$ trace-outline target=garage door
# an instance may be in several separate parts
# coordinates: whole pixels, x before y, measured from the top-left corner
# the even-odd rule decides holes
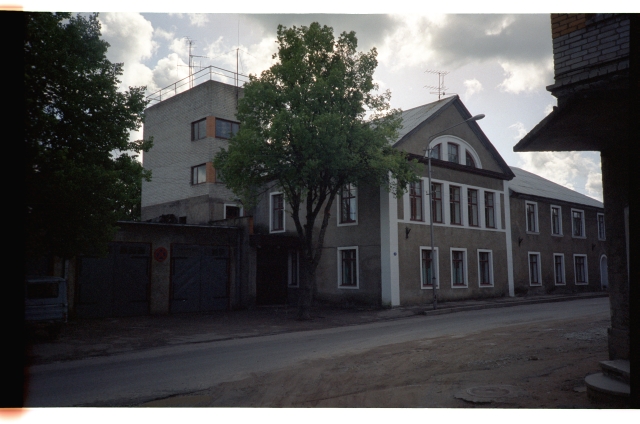
[[[171,313],[190,312],[204,312],[227,309],[229,301],[229,250],[227,246],[208,246],[181,244],[173,244],[171,256]]]
[[[79,261],[78,287],[76,312],[79,317],[97,317],[145,315],[149,313],[149,297],[151,250],[150,245],[145,243],[109,243],[109,254],[105,257],[82,256]]]

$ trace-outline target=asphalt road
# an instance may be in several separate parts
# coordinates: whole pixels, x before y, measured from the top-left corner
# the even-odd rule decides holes
[[[214,342],[198,343],[143,350],[131,353],[35,366],[29,368],[25,407],[104,406],[126,406],[178,394],[183,394],[205,389],[220,383],[242,379],[254,373],[272,371],[308,360],[359,353],[379,346],[444,336],[461,336],[479,331],[526,323],[571,319],[592,316],[596,320],[609,315],[609,302],[606,297],[582,300],[463,312],[436,316],[421,316],[362,325]]]

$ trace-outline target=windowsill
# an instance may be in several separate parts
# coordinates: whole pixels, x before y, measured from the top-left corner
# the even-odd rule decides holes
[[[555,283],[556,286],[566,286],[566,283]]]
[[[606,241],[606,239],[604,239],[598,238],[598,241]]]
[[[349,289],[351,290],[360,288],[357,286],[338,286],[339,289]]]
[[[537,235],[541,234],[538,232],[540,231],[533,232],[528,230],[527,229],[526,234]]]
[[[482,288],[490,288],[494,287],[494,286],[493,282],[492,284],[479,284],[479,287]]]
[[[558,237],[564,237],[564,235],[562,234],[553,234],[552,232],[551,236]]]
[[[338,227],[347,226],[351,226],[358,225],[358,221],[354,221],[356,222],[352,222],[338,223],[337,225]]]
[[[462,227],[464,225],[461,223],[452,223],[449,225],[456,226]]]
[[[538,287],[542,286],[542,283],[530,283],[530,286],[534,287]]]
[[[433,288],[433,286],[431,285],[427,286],[421,286],[421,289],[424,290],[432,290]],[[440,289],[440,287],[438,283],[436,286],[437,289]]]
[[[452,288],[468,288],[468,285],[454,284],[452,284]]]
[[[270,233],[283,233],[286,231],[283,229],[279,229],[281,230],[270,230]]]
[[[572,236],[572,238],[577,239],[586,239],[586,236]]]
[[[587,285],[590,283],[586,282],[575,282],[575,285],[579,285],[582,286]]]

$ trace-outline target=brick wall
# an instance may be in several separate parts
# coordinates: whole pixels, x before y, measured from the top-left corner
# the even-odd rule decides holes
[[[552,86],[554,90],[562,86],[614,73],[628,69],[629,65],[629,58],[630,20],[628,14],[551,14],[555,75],[556,83]]]

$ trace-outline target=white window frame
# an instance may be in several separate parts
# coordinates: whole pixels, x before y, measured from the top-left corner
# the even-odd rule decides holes
[[[588,285],[589,283],[588,270],[588,266],[587,255],[585,254],[573,254],[574,277],[574,281],[575,285]],[[584,259],[584,270],[585,282],[579,282],[578,283],[577,278],[576,257],[583,257]]]
[[[427,196],[425,189],[425,181],[422,177],[418,183],[420,186],[420,191],[421,213],[421,219],[413,219],[411,212],[411,186],[409,183],[409,188],[407,192],[408,202],[408,218],[409,222],[415,223],[419,223],[428,222],[425,207],[425,199]]]
[[[543,285],[542,281],[541,268],[542,270],[541,263],[541,256],[540,252],[528,252],[527,257],[527,267],[529,276],[529,280],[530,286],[537,287],[541,286]],[[533,284],[532,279],[530,262],[530,258],[533,254],[534,255],[538,257],[537,263],[538,283]]]
[[[494,279],[493,258],[493,254],[492,250],[486,249],[477,249],[478,282],[478,288],[489,288],[494,287]],[[480,275],[481,277],[480,258],[480,253],[489,253],[489,264],[490,284],[481,284],[481,280]]]
[[[223,206],[223,219],[227,219],[226,212],[226,210],[227,206],[236,207],[240,208],[239,215],[240,213],[239,217],[243,217],[244,215],[244,211],[242,206],[238,204],[228,203],[224,203]]]
[[[299,251],[290,251],[288,257],[288,287],[292,287],[295,288],[299,287],[299,281],[300,277],[299,268],[300,270],[299,263],[300,263],[299,258]],[[292,258],[295,256],[297,260],[295,266],[296,264],[296,271],[297,281],[293,281],[293,262]]]
[[[539,234],[538,211],[538,206],[537,202],[529,201],[525,201],[525,227],[526,233],[531,234]],[[532,232],[529,228],[529,224],[528,205],[534,205],[534,219],[533,226],[534,228]]]
[[[270,233],[280,233],[285,232],[286,228],[286,201],[283,192],[270,192],[269,213],[269,225]],[[273,227],[273,214],[274,208],[273,210],[274,203],[273,205],[273,200],[275,195],[283,195],[283,206],[282,229],[274,230]]]
[[[462,288],[466,289],[469,287],[468,272],[468,257],[466,248],[461,248],[452,247],[450,250],[450,260],[451,282],[451,288]],[[454,285],[454,276],[453,255],[453,251],[458,251],[463,252],[463,268],[464,285]]]
[[[338,198],[339,202],[338,203],[337,226],[352,226],[358,224],[359,210],[358,197],[359,199],[358,192],[358,188],[353,184],[348,184],[354,190],[355,196],[355,221],[351,222],[341,222],[342,212],[342,188],[340,191]]]
[[[499,208],[499,193],[491,190],[482,190],[482,195],[481,197],[482,205],[481,209],[482,213],[481,227],[488,230],[499,230],[500,226],[499,218],[501,214]],[[493,194],[493,214],[494,226],[492,227],[487,226],[486,219],[487,213],[487,208],[485,196],[488,193]]]
[[[566,268],[564,258],[564,254],[558,253],[554,253],[553,256],[553,266],[554,282],[556,286],[565,286],[566,284]],[[558,281],[556,269],[556,257],[560,257],[562,260],[562,281],[560,284]]]
[[[555,205],[550,205],[550,226],[551,234],[552,236],[561,237],[563,236],[562,217],[562,210],[561,206]],[[558,218],[559,222],[558,225],[559,232],[554,234],[553,229],[553,210],[554,208],[558,209]]]
[[[572,208],[571,211],[571,219],[572,237],[574,238],[585,239],[586,237],[585,215],[584,210],[576,209]],[[581,235],[576,237],[575,232],[575,227],[574,218],[573,216],[574,212],[580,212],[582,217],[581,222]]]
[[[428,251],[432,251],[431,246],[420,246],[419,252],[420,254],[419,258],[420,270],[420,283],[421,289],[426,290],[433,290],[433,285],[426,286],[422,284],[422,276],[424,272],[422,258],[422,251],[426,250]],[[432,248],[435,255],[435,261],[432,258],[432,264],[435,262],[436,289],[440,288],[440,284],[439,274],[440,270],[439,261],[439,251],[437,246]]]
[[[598,240],[603,241],[607,240],[606,239],[606,227],[604,219],[604,213],[597,213],[597,224],[598,236]],[[601,224],[600,217],[602,217],[602,232],[601,229]],[[601,232],[603,236],[601,238]]]
[[[359,251],[358,246],[347,246],[343,247],[337,247],[337,283],[338,289],[359,289],[359,279],[360,275],[359,262]],[[355,250],[356,254],[356,286],[345,286],[341,285],[342,271],[342,263],[341,252],[344,250]]]

